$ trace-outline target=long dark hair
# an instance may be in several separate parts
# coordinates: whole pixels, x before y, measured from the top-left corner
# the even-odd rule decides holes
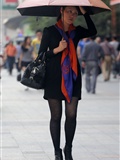
[[[58,22],[61,18],[61,12],[57,18],[57,20]],[[78,6],[77,6],[75,6],[79,14],[80,10]],[[61,7],[63,10],[64,11],[66,7],[69,7],[67,6],[61,6]]]
[[[27,39],[31,37],[30,36],[26,36],[24,39],[22,46],[23,47],[21,47],[24,52],[28,51],[27,47],[26,49]],[[30,45],[31,47],[31,44]]]
[[[32,38],[29,36],[27,36],[24,38],[23,45],[25,47],[27,43],[27,39]]]
[[[57,20],[58,22],[61,18],[61,12],[57,18]],[[62,6],[60,9],[62,8],[63,10],[64,11],[67,6]]]

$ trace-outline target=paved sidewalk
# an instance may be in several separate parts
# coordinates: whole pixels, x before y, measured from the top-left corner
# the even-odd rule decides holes
[[[49,110],[47,103],[43,98],[43,91],[39,89],[39,91],[31,89],[29,91],[25,91],[25,87],[16,81],[16,73],[14,70],[13,76],[9,76],[5,69],[4,71],[3,69],[1,83],[2,81],[1,110],[1,114],[2,124],[0,133],[1,135],[1,160],[54,160],[54,155],[52,143],[50,136],[49,129],[49,121],[50,117]],[[77,128],[75,137],[73,145],[73,154],[74,160],[119,160],[119,130],[118,126],[119,122],[119,80],[111,78],[110,82],[103,82],[101,75],[98,79],[97,90],[96,95],[92,95],[87,93],[84,87],[84,76],[83,79],[83,99],[79,102],[78,113]],[[62,121],[61,146],[62,149],[64,146],[65,139],[64,136],[64,121],[65,117],[63,113]]]

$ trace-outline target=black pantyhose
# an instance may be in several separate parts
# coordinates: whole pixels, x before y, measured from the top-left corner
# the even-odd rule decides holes
[[[50,127],[50,131],[53,143],[55,150],[55,151],[59,151],[60,149],[60,135],[61,125],[62,109],[62,101],[60,100],[52,99],[48,99],[48,101],[50,109],[51,114]],[[78,102],[78,98],[74,97],[73,96],[71,103],[69,103],[65,102],[65,116],[66,114],[65,129],[66,145],[70,147],[72,146],[72,142],[74,137],[76,126],[77,107]]]
[[[70,149],[72,146],[72,142],[74,137],[76,126],[77,111],[78,99],[79,98],[73,97],[71,103],[65,102],[65,113],[66,117],[65,126],[65,134],[66,140],[66,144]]]

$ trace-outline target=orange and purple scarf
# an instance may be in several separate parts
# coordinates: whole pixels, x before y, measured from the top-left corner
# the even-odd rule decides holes
[[[76,80],[78,74],[77,67],[77,57],[74,44],[73,41],[73,39],[75,35],[75,28],[72,23],[69,27],[68,34],[67,36],[66,34],[63,30],[63,25],[61,20],[60,20],[55,24],[57,25],[55,25],[58,30],[62,36],[67,42],[68,43],[68,47],[62,52],[61,64],[62,76],[61,88],[62,92],[65,97],[67,101],[68,102],[70,103],[72,98],[73,88],[73,80]]]

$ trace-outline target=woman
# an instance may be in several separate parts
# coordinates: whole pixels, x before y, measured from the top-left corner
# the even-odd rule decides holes
[[[76,121],[78,101],[81,99],[81,73],[79,63],[76,54],[76,48],[79,40],[83,38],[92,36],[96,34],[96,30],[94,25],[88,14],[86,12],[82,7],[69,7],[61,7],[61,15],[55,25],[44,29],[43,35],[39,52],[46,52],[47,63],[46,70],[46,78],[45,83],[44,98],[48,100],[48,102],[51,114],[50,126],[50,130],[53,143],[55,152],[55,160],[63,160],[62,151],[60,148],[60,137],[62,109],[62,100],[66,101],[65,102],[65,113],[66,117],[65,124],[65,131],[66,143],[64,148],[65,160],[73,160],[72,155],[72,144],[75,132],[76,126]],[[84,16],[87,23],[88,29],[86,29],[80,26],[74,27],[73,23],[77,17],[79,8]]]
[[[21,51],[20,55],[19,68],[22,68],[20,69],[24,72],[29,63],[31,63],[32,62],[34,58],[32,57],[34,57],[33,48],[31,45],[31,39],[28,35],[27,37],[25,37],[24,41],[21,47],[21,49],[20,53]],[[25,89],[28,90],[28,89],[29,88]]]

